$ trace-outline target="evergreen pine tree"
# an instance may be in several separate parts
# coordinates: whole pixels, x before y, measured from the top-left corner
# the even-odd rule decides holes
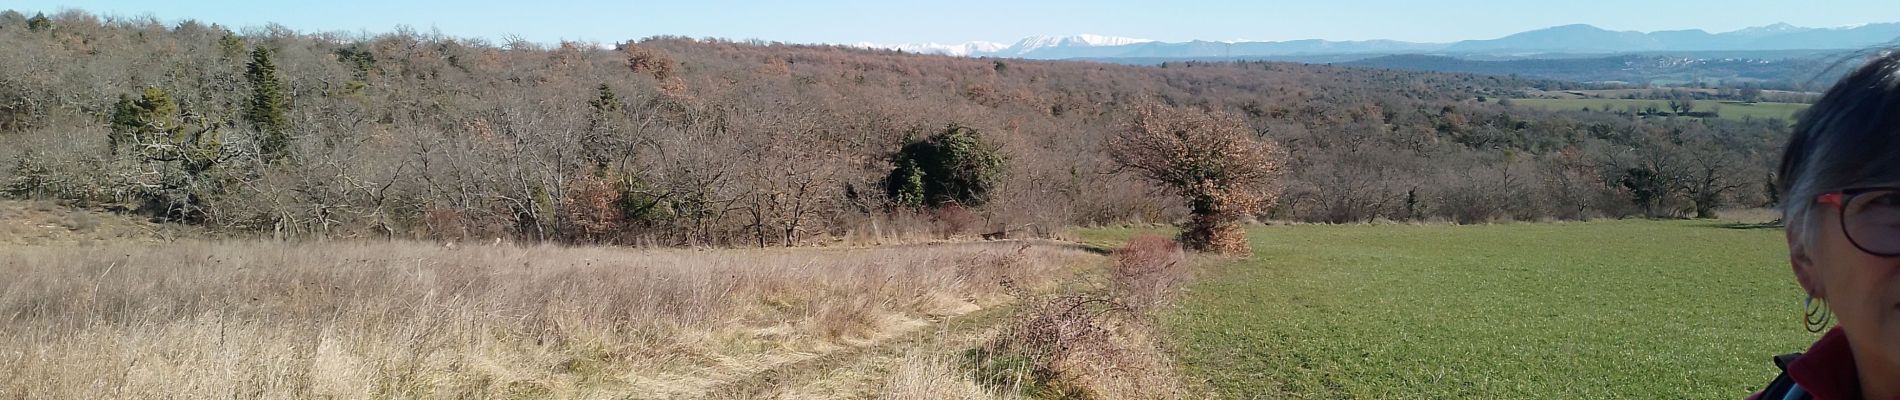
[[[242,39],[234,33],[227,31],[219,38],[219,47],[221,55],[227,59],[235,59],[242,56],[244,44]]]
[[[616,139],[623,103],[607,84],[603,83],[598,86],[595,98],[587,101],[592,111],[588,121],[588,130],[581,139],[584,156],[598,167],[604,168],[621,151]]]
[[[134,140],[136,135],[143,126],[141,115],[137,102],[129,96],[122,94],[114,106],[114,110],[110,119],[109,148],[114,155],[119,154],[122,147],[131,144]]]
[[[163,144],[175,137],[182,129],[177,118],[179,111],[177,104],[166,91],[156,87],[146,87],[137,98],[122,95],[114,107],[114,111],[110,119],[111,131],[109,136],[112,151],[116,154],[120,152],[122,147],[146,144]]]
[[[618,112],[621,108],[622,104],[618,97],[606,83],[603,83],[598,86],[596,99],[590,101],[589,104],[594,110],[597,116]]]
[[[247,69],[246,76],[253,89],[253,94],[245,112],[245,118],[260,136],[259,143],[260,157],[267,162],[273,162],[289,157],[288,121],[286,115],[287,103],[281,81],[277,78],[277,72],[269,48],[260,46],[252,52],[252,57]]]

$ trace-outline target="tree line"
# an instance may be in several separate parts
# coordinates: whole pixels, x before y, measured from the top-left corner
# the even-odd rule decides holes
[[[50,16],[0,12],[0,141],[0,188],[13,197],[44,198],[226,230],[284,237],[495,238],[556,242],[671,245],[797,245],[914,228],[938,234],[1033,231],[1064,225],[1250,218],[1346,223],[1385,220],[1441,220],[1462,223],[1514,220],[1709,216],[1725,207],[1772,204],[1767,166],[1786,134],[1787,121],[1735,121],[1534,110],[1483,101],[1557,83],[1504,77],[1264,62],[1190,63],[1164,68],[1093,63],[945,57],[831,46],[661,36],[612,44],[496,42],[401,29],[379,34],[302,33],[275,26],[235,30],[211,24],[103,17],[70,10]],[[1172,140],[1240,147],[1255,160],[1244,181],[1262,188],[1257,196],[1211,189],[1192,193],[1131,161],[1135,149],[1165,145]],[[1167,126],[1209,127],[1217,136],[1166,138]]]

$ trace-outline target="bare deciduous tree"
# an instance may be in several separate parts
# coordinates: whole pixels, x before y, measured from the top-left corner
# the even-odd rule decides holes
[[[1757,204],[1768,195],[1731,177],[1758,177],[1786,133],[1786,121],[1646,118],[1640,113],[1550,111],[1469,101],[1535,87],[1549,90],[1587,88],[1587,84],[1454,74],[1360,69],[1265,62],[1171,64],[1171,68],[1021,60],[1000,68],[994,60],[923,56],[868,49],[662,37],[618,44],[614,49],[571,41],[552,46],[516,39],[493,42],[401,28],[382,34],[298,33],[276,25],[236,32],[214,25],[140,18],[101,18],[76,10],[47,15],[38,31],[21,18],[0,18],[0,159],[0,185],[9,196],[56,199],[86,206],[131,210],[166,171],[111,155],[107,119],[118,97],[161,87],[221,139],[218,180],[170,182],[215,184],[222,189],[182,198],[208,227],[278,236],[541,240],[707,246],[807,243],[860,231],[934,231],[929,219],[890,211],[891,196],[877,187],[892,169],[891,152],[951,124],[978,131],[1010,161],[980,205],[959,201],[987,230],[1178,219],[1197,207],[1238,219],[1270,199],[1223,198],[1173,207],[1101,151],[1139,112],[1128,107],[1147,99],[1222,116],[1189,118],[1283,146],[1289,156],[1272,164],[1290,172],[1269,186],[1286,188],[1272,216],[1307,221],[1355,222],[1379,219],[1580,218],[1634,214],[1637,193],[1619,184],[1632,167],[1699,165],[1724,177],[1719,185],[1673,184],[1650,208],[1665,217],[1723,204]],[[261,46],[273,49],[295,163],[257,164],[264,136],[237,124],[247,103],[246,53]],[[1535,206],[1482,213],[1455,206],[1455,190],[1499,187]],[[1713,140],[1705,144],[1656,139],[1674,130]],[[1669,145],[1715,159],[1661,156]],[[1762,100],[1801,101],[1802,93],[1774,91]],[[893,230],[877,221],[920,225]],[[1645,96],[1666,100],[1666,88]]]

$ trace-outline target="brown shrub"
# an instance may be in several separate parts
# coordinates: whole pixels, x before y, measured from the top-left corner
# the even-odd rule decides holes
[[[948,239],[969,234],[982,227],[983,221],[982,217],[966,208],[956,204],[949,204],[931,211],[933,218],[941,228],[943,238]]]
[[[1054,297],[1031,305],[992,342],[975,354],[980,377],[992,386],[1017,388],[1034,398],[1173,399],[1182,397],[1179,377],[1174,371],[1168,357],[1162,350],[1149,320],[1132,307],[1114,297],[1100,294],[1068,294]]]
[[[1245,121],[1231,114],[1181,109],[1150,103],[1135,108],[1131,119],[1108,145],[1115,163],[1138,171],[1147,179],[1172,191],[1183,199],[1190,210],[1191,221],[1183,227],[1182,243],[1191,249],[1228,254],[1244,254],[1251,251],[1237,223],[1244,217],[1261,211],[1263,206],[1272,202],[1276,194],[1268,185],[1280,168],[1277,144],[1256,139],[1255,133]]]
[[[674,61],[670,55],[664,50],[629,43],[623,45],[622,51],[625,53],[628,66],[632,72],[650,74],[654,79],[664,81],[673,75]]]
[[[1111,281],[1116,292],[1127,305],[1139,311],[1149,311],[1165,304],[1190,277],[1191,270],[1187,264],[1186,255],[1179,244],[1165,237],[1154,235],[1136,236],[1112,253],[1114,264],[1111,273]]]
[[[975,354],[979,378],[994,386],[1020,389],[1032,398],[1171,399],[1184,395],[1181,383],[1153,328],[1155,310],[1169,301],[1189,277],[1190,269],[1183,249],[1174,241],[1161,236],[1147,235],[1135,237],[1112,253],[1109,291],[1062,294],[1032,303],[995,339]]]
[[[1188,247],[1217,254],[1244,255],[1252,253],[1244,230],[1240,225],[1241,216],[1229,214],[1198,214],[1191,216],[1189,220],[1182,228],[1180,241]]]
[[[568,232],[564,232],[572,242],[611,242],[624,228],[625,220],[621,206],[622,191],[607,179],[591,174],[587,174],[573,179],[562,200],[562,216]]]

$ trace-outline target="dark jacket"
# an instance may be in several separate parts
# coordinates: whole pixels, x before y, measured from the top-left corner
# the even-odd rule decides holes
[[[1839,327],[1835,327],[1798,357],[1784,365],[1784,378],[1791,379],[1808,397],[1803,398],[1822,400],[1858,400],[1861,396],[1855,361],[1848,341],[1844,333]],[[1749,396],[1748,400],[1783,400],[1779,398],[1767,398],[1761,391]],[[1770,391],[1774,390],[1776,385],[1771,384]]]

